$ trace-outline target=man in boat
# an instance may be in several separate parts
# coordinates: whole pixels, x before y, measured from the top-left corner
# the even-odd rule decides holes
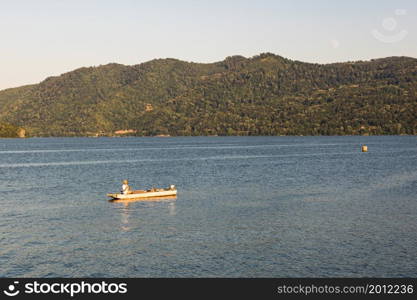
[[[123,180],[122,191],[121,190],[122,194],[131,194],[132,192],[128,184],[128,180]]]

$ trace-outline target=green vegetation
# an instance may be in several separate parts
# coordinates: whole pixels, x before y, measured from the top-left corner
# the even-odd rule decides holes
[[[19,137],[19,128],[16,127],[12,125],[5,123],[0,123],[0,138],[14,138]]]
[[[362,62],[351,62],[321,65],[292,61],[270,53],[266,53],[248,59],[240,56],[227,57],[224,61],[210,64],[189,63],[173,59],[160,59],[133,66],[114,64],[80,69],[55,77],[51,77],[38,84],[0,91],[0,121],[26,128],[33,136],[69,136],[112,135],[115,131],[131,129],[134,135],[296,135],[417,134],[417,59],[405,57],[394,57]]]

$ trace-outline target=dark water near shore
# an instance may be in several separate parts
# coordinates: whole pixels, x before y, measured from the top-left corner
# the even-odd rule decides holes
[[[0,276],[17,277],[85,276],[104,277],[110,276],[125,277],[306,277],[374,276],[385,277],[417,276],[417,137],[201,137],[179,138],[90,138],[0,139]],[[179,192],[178,199],[153,202],[112,203],[107,201],[106,193],[119,191],[121,180],[126,178],[134,188],[160,187],[176,184]],[[360,144],[368,145],[369,153],[360,153]]]

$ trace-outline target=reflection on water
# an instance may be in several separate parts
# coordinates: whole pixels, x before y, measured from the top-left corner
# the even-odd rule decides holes
[[[139,199],[135,199],[123,200],[119,199],[115,200],[113,199],[107,201],[115,204],[118,211],[120,211],[121,217],[121,223],[120,223],[122,231],[130,231],[132,228],[132,222],[129,222],[129,217],[130,219],[132,213],[135,217],[140,218],[140,215],[136,213],[140,211],[145,213],[148,208],[156,207],[158,204],[158,209],[163,212],[167,208],[168,213],[171,217],[176,215],[176,204],[177,196],[166,196],[164,197],[145,198]],[[135,222],[137,225],[137,220]]]
[[[121,208],[120,210],[121,212],[121,230],[124,231],[128,231],[130,230],[129,223],[129,206],[128,204],[124,204]]]
[[[169,213],[171,216],[175,216],[176,214],[176,205],[174,201],[172,203],[171,201],[168,205]]]

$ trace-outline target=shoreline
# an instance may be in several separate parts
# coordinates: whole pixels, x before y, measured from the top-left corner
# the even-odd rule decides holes
[[[30,136],[22,138],[23,137],[0,137],[0,140],[5,139],[12,139],[23,140],[27,139],[52,138],[89,138],[93,139],[102,138],[171,138],[206,137],[373,137],[396,136],[412,136],[417,137],[417,135],[407,134],[384,134],[380,135],[198,135],[176,136],[116,136],[81,136]]]

